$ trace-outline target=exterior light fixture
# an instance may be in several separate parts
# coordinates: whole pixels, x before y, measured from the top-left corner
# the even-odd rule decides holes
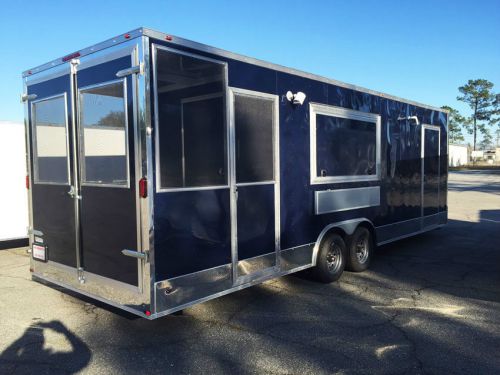
[[[306,98],[306,94],[302,93],[304,92],[299,92],[295,93],[295,94],[290,91],[289,90],[286,94],[286,98],[291,102],[296,105],[302,105],[304,102]]]

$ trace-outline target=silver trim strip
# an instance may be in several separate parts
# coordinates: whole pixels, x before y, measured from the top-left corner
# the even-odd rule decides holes
[[[315,214],[318,215],[330,213],[357,209],[378,206],[380,205],[380,186],[375,186],[373,187],[368,187],[332,190],[320,191],[315,191]]]
[[[379,242],[378,241],[377,246],[381,246],[390,243],[406,238],[410,237],[427,232],[444,226],[446,224],[439,224],[428,227],[427,227],[418,231],[407,234],[390,239],[385,241]]]
[[[289,270],[281,271],[273,274],[269,274],[244,284],[241,284],[236,286],[211,295],[177,306],[173,308],[152,314],[149,318],[150,320],[158,318],[189,307],[198,304],[244,289],[267,281],[276,278],[300,271],[312,267],[311,263],[303,266],[294,268]]]

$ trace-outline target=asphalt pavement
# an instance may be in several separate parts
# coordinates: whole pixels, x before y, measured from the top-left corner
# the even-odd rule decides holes
[[[0,374],[63,374],[78,373],[101,374],[133,373],[150,374],[183,373],[356,374],[360,373],[409,374],[500,374],[500,171],[451,172],[449,184],[449,224],[443,228],[379,248],[369,270],[362,273],[344,273],[339,282],[327,285],[314,282],[299,276],[287,276],[186,309],[182,316],[171,316],[152,321],[131,318],[53,288],[31,281],[26,249],[0,250]]]

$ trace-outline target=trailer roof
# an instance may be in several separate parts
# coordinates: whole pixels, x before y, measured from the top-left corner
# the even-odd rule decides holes
[[[102,42],[67,55],[29,70],[23,71],[24,78],[62,64],[74,58],[85,56],[90,54],[144,35],[156,39],[165,40],[171,43],[206,52],[232,59],[241,61],[282,72],[288,73],[326,83],[370,94],[432,110],[448,113],[448,111],[444,109],[410,100],[347,83],[302,71],[297,69],[291,68],[238,54],[214,47],[172,35],[141,27]]]

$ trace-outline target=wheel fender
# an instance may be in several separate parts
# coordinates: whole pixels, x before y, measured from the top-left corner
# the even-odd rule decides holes
[[[341,229],[346,235],[352,235],[360,223],[366,222],[374,229],[373,223],[369,219],[365,218],[358,218],[354,219],[332,223],[326,226],[321,232],[318,237],[316,241],[313,249],[312,262],[313,265],[316,265],[317,257],[319,250],[320,245],[324,237],[335,228]]]

